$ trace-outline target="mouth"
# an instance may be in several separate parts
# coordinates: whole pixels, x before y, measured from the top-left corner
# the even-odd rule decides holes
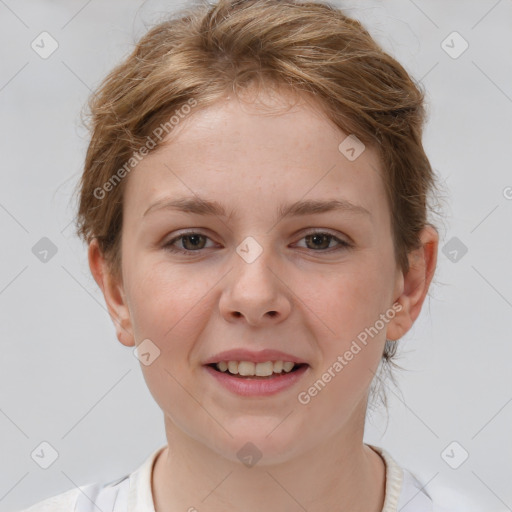
[[[202,366],[221,388],[239,397],[246,398],[255,398],[270,397],[295,388],[305,376],[309,374],[310,365],[306,363],[298,363],[282,361],[253,362],[245,361],[220,361],[216,363],[209,363]]]
[[[270,361],[259,363],[255,363],[247,361],[221,361],[205,365],[216,371],[240,379],[259,380],[261,379],[266,380],[293,373],[310,366],[306,363],[296,363],[288,361]]]

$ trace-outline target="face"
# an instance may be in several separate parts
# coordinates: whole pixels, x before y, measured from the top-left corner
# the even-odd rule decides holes
[[[159,350],[158,358],[141,367],[150,391],[164,413],[167,426],[235,461],[240,447],[250,440],[262,451],[267,462],[287,460],[342,432],[362,434],[367,395],[382,354],[386,337],[396,334],[398,314],[391,308],[403,291],[404,278],[397,266],[393,249],[390,215],[376,151],[368,147],[352,162],[337,148],[348,135],[329,122],[312,104],[304,101],[272,114],[254,105],[230,98],[183,120],[167,143],[143,159],[130,175],[125,189],[122,237],[122,278],[118,311],[130,336],[123,335],[122,342]],[[308,363],[291,384],[273,394],[242,395],[222,383],[204,363],[220,352],[240,348],[257,353],[266,349],[277,350]],[[216,214],[190,206],[200,199],[218,206]],[[178,200],[189,207],[183,210],[167,203]],[[302,206],[282,215],[288,208],[304,201]],[[346,207],[331,208],[335,200]],[[311,391],[318,379],[324,384]]]

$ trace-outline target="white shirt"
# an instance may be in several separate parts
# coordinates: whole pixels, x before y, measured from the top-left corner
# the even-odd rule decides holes
[[[155,512],[151,486],[154,462],[161,451],[165,449],[166,445],[153,452],[137,470],[119,479],[108,483],[96,483],[84,485],[45,499],[19,512],[96,512],[100,510],[104,512]],[[385,462],[386,468],[385,500],[382,512],[442,512],[445,510],[436,506],[418,480],[406,469],[400,467],[385,449],[372,445],[368,445],[382,456]]]

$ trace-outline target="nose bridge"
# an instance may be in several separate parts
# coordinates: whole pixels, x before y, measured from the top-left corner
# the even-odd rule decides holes
[[[242,288],[249,286],[252,290],[248,289],[247,292],[253,292],[254,295],[259,294],[263,294],[267,295],[274,294],[276,285],[274,272],[272,270],[272,261],[276,259],[272,257],[271,250],[268,245],[263,245],[262,236],[259,243],[254,237],[250,236],[244,239],[236,248],[234,258],[236,279],[234,284],[242,284]]]
[[[269,247],[260,243],[253,237],[247,237],[236,248],[233,258],[233,267],[228,288],[224,291],[221,301],[222,312],[230,318],[244,316],[249,323],[256,323],[265,318],[284,318],[289,313],[290,307],[289,301],[281,283],[277,276],[278,272],[273,268],[275,260]]]

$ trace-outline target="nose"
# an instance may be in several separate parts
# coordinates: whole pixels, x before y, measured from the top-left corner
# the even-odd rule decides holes
[[[291,309],[290,297],[292,293],[278,271],[272,263],[271,258],[267,256],[270,250],[264,250],[256,260],[249,263],[236,253],[234,255],[234,268],[229,274],[220,298],[219,307],[222,316],[229,322],[241,322],[245,321],[248,325],[255,326],[275,323],[279,323],[289,316]]]

